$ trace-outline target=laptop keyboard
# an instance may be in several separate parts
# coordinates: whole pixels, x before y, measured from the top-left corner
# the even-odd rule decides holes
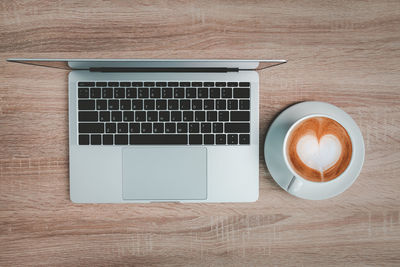
[[[250,145],[250,82],[179,82],[173,81],[165,82],[131,81],[87,82],[78,82],[78,121],[79,145],[220,145]]]

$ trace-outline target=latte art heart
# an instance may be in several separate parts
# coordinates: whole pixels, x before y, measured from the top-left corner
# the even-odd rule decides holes
[[[319,141],[315,135],[308,134],[300,138],[297,144],[296,150],[299,157],[302,161],[305,164],[309,167],[322,173],[334,165],[338,161],[341,154],[341,144],[337,137],[333,135],[324,135]]]
[[[344,127],[334,120],[329,118],[316,116],[311,118],[306,119],[294,127],[287,139],[286,152],[288,157],[289,163],[294,171],[300,176],[308,180],[316,182],[326,182],[334,179],[340,176],[347,168],[350,162],[352,155],[352,147],[351,138]]]

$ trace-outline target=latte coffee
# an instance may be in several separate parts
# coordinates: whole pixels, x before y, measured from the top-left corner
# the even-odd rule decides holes
[[[297,174],[305,179],[315,182],[326,182],[334,179],[342,174],[347,168],[350,162],[352,155],[352,145],[350,137],[344,127],[334,120],[326,117],[318,116],[320,117],[313,117],[303,120],[294,127],[287,138],[286,149],[287,158],[292,168]]]

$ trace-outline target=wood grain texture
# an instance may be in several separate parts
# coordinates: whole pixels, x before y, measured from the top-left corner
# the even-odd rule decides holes
[[[110,265],[201,265],[210,266],[233,265],[333,266],[400,265],[400,59],[400,1],[126,1],[0,1],[0,266],[29,265],[75,266]],[[260,143],[263,144],[268,127],[277,114],[290,105],[305,100],[325,101],[341,107],[352,116],[361,128],[366,143],[366,161],[360,177],[351,188],[337,198],[321,201],[308,201],[295,198],[280,189],[270,176],[260,152],[260,198],[256,203],[240,204],[164,204],[76,205],[69,202],[67,87],[67,73],[63,71],[15,64],[4,62],[7,57],[159,58],[267,58],[288,59],[289,63],[260,72]]]

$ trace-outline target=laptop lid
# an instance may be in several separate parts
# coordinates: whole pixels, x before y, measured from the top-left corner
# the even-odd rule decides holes
[[[286,60],[229,60],[183,59],[37,59],[15,58],[11,58],[6,61],[33,65],[72,70],[85,70],[111,72],[130,72],[135,71],[139,72],[158,71],[162,72],[166,71],[171,72],[177,72],[181,71],[188,72],[223,72],[245,70],[253,70],[255,71],[286,63]]]

